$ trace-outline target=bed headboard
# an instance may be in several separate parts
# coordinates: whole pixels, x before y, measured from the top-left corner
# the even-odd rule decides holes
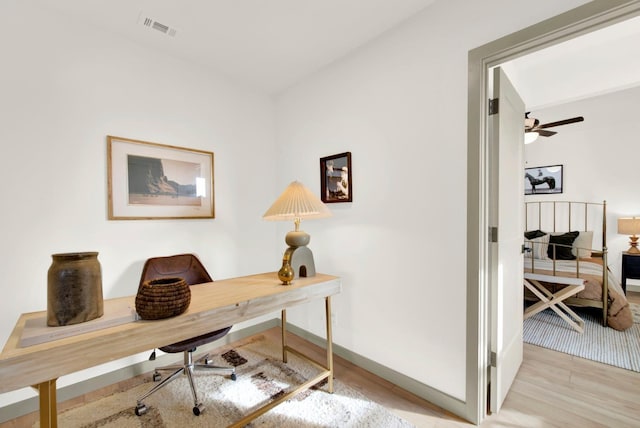
[[[594,231],[594,237],[601,232],[601,247],[606,251],[607,242],[606,239],[606,201],[600,202],[558,201],[527,201],[525,204],[525,231],[537,229],[554,233],[558,232],[579,231]]]

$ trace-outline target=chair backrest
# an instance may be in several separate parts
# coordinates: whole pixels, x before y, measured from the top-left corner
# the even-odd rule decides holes
[[[193,254],[180,254],[171,256],[150,258],[145,263],[143,268],[139,286],[141,286],[144,282],[149,280],[170,277],[181,277],[190,285],[212,282],[213,280],[197,257]]]

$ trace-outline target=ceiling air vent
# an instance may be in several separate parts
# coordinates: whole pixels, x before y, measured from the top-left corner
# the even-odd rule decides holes
[[[158,31],[171,37],[175,37],[177,30],[173,28],[161,23],[150,17],[144,17],[143,19],[141,14],[141,19],[140,21],[144,26]]]

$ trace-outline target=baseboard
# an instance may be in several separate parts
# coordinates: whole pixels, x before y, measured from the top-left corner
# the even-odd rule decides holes
[[[633,284],[629,284],[627,281],[626,289],[627,287],[627,291],[636,292],[640,292],[640,285]]]
[[[333,348],[334,354],[339,356],[355,365],[368,371],[379,377],[384,379],[403,389],[412,393],[466,420],[466,403],[460,400],[396,371],[349,350],[334,343]],[[294,325],[287,323],[287,330],[322,348],[326,346],[326,339],[316,335]]]
[[[57,401],[60,403],[113,384],[152,371],[155,367],[167,364],[176,359],[174,354],[165,354],[152,361],[145,361],[129,366],[61,388],[57,390]],[[199,350],[204,351],[216,348],[243,339],[274,327],[280,327],[280,320],[275,318],[255,325],[231,332],[216,342],[200,347]],[[0,410],[0,424],[39,410],[39,402],[37,396],[4,406]]]

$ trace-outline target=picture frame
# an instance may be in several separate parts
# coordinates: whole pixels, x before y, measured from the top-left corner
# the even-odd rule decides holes
[[[320,158],[321,192],[321,200],[325,203],[353,202],[353,199],[351,155],[350,151],[342,153]]]
[[[548,166],[525,168],[524,193],[525,195],[548,194],[556,194],[563,193],[563,165],[552,165]]]
[[[108,208],[108,220],[194,219],[215,218],[214,189],[214,153],[206,151],[112,136],[107,136]]]

